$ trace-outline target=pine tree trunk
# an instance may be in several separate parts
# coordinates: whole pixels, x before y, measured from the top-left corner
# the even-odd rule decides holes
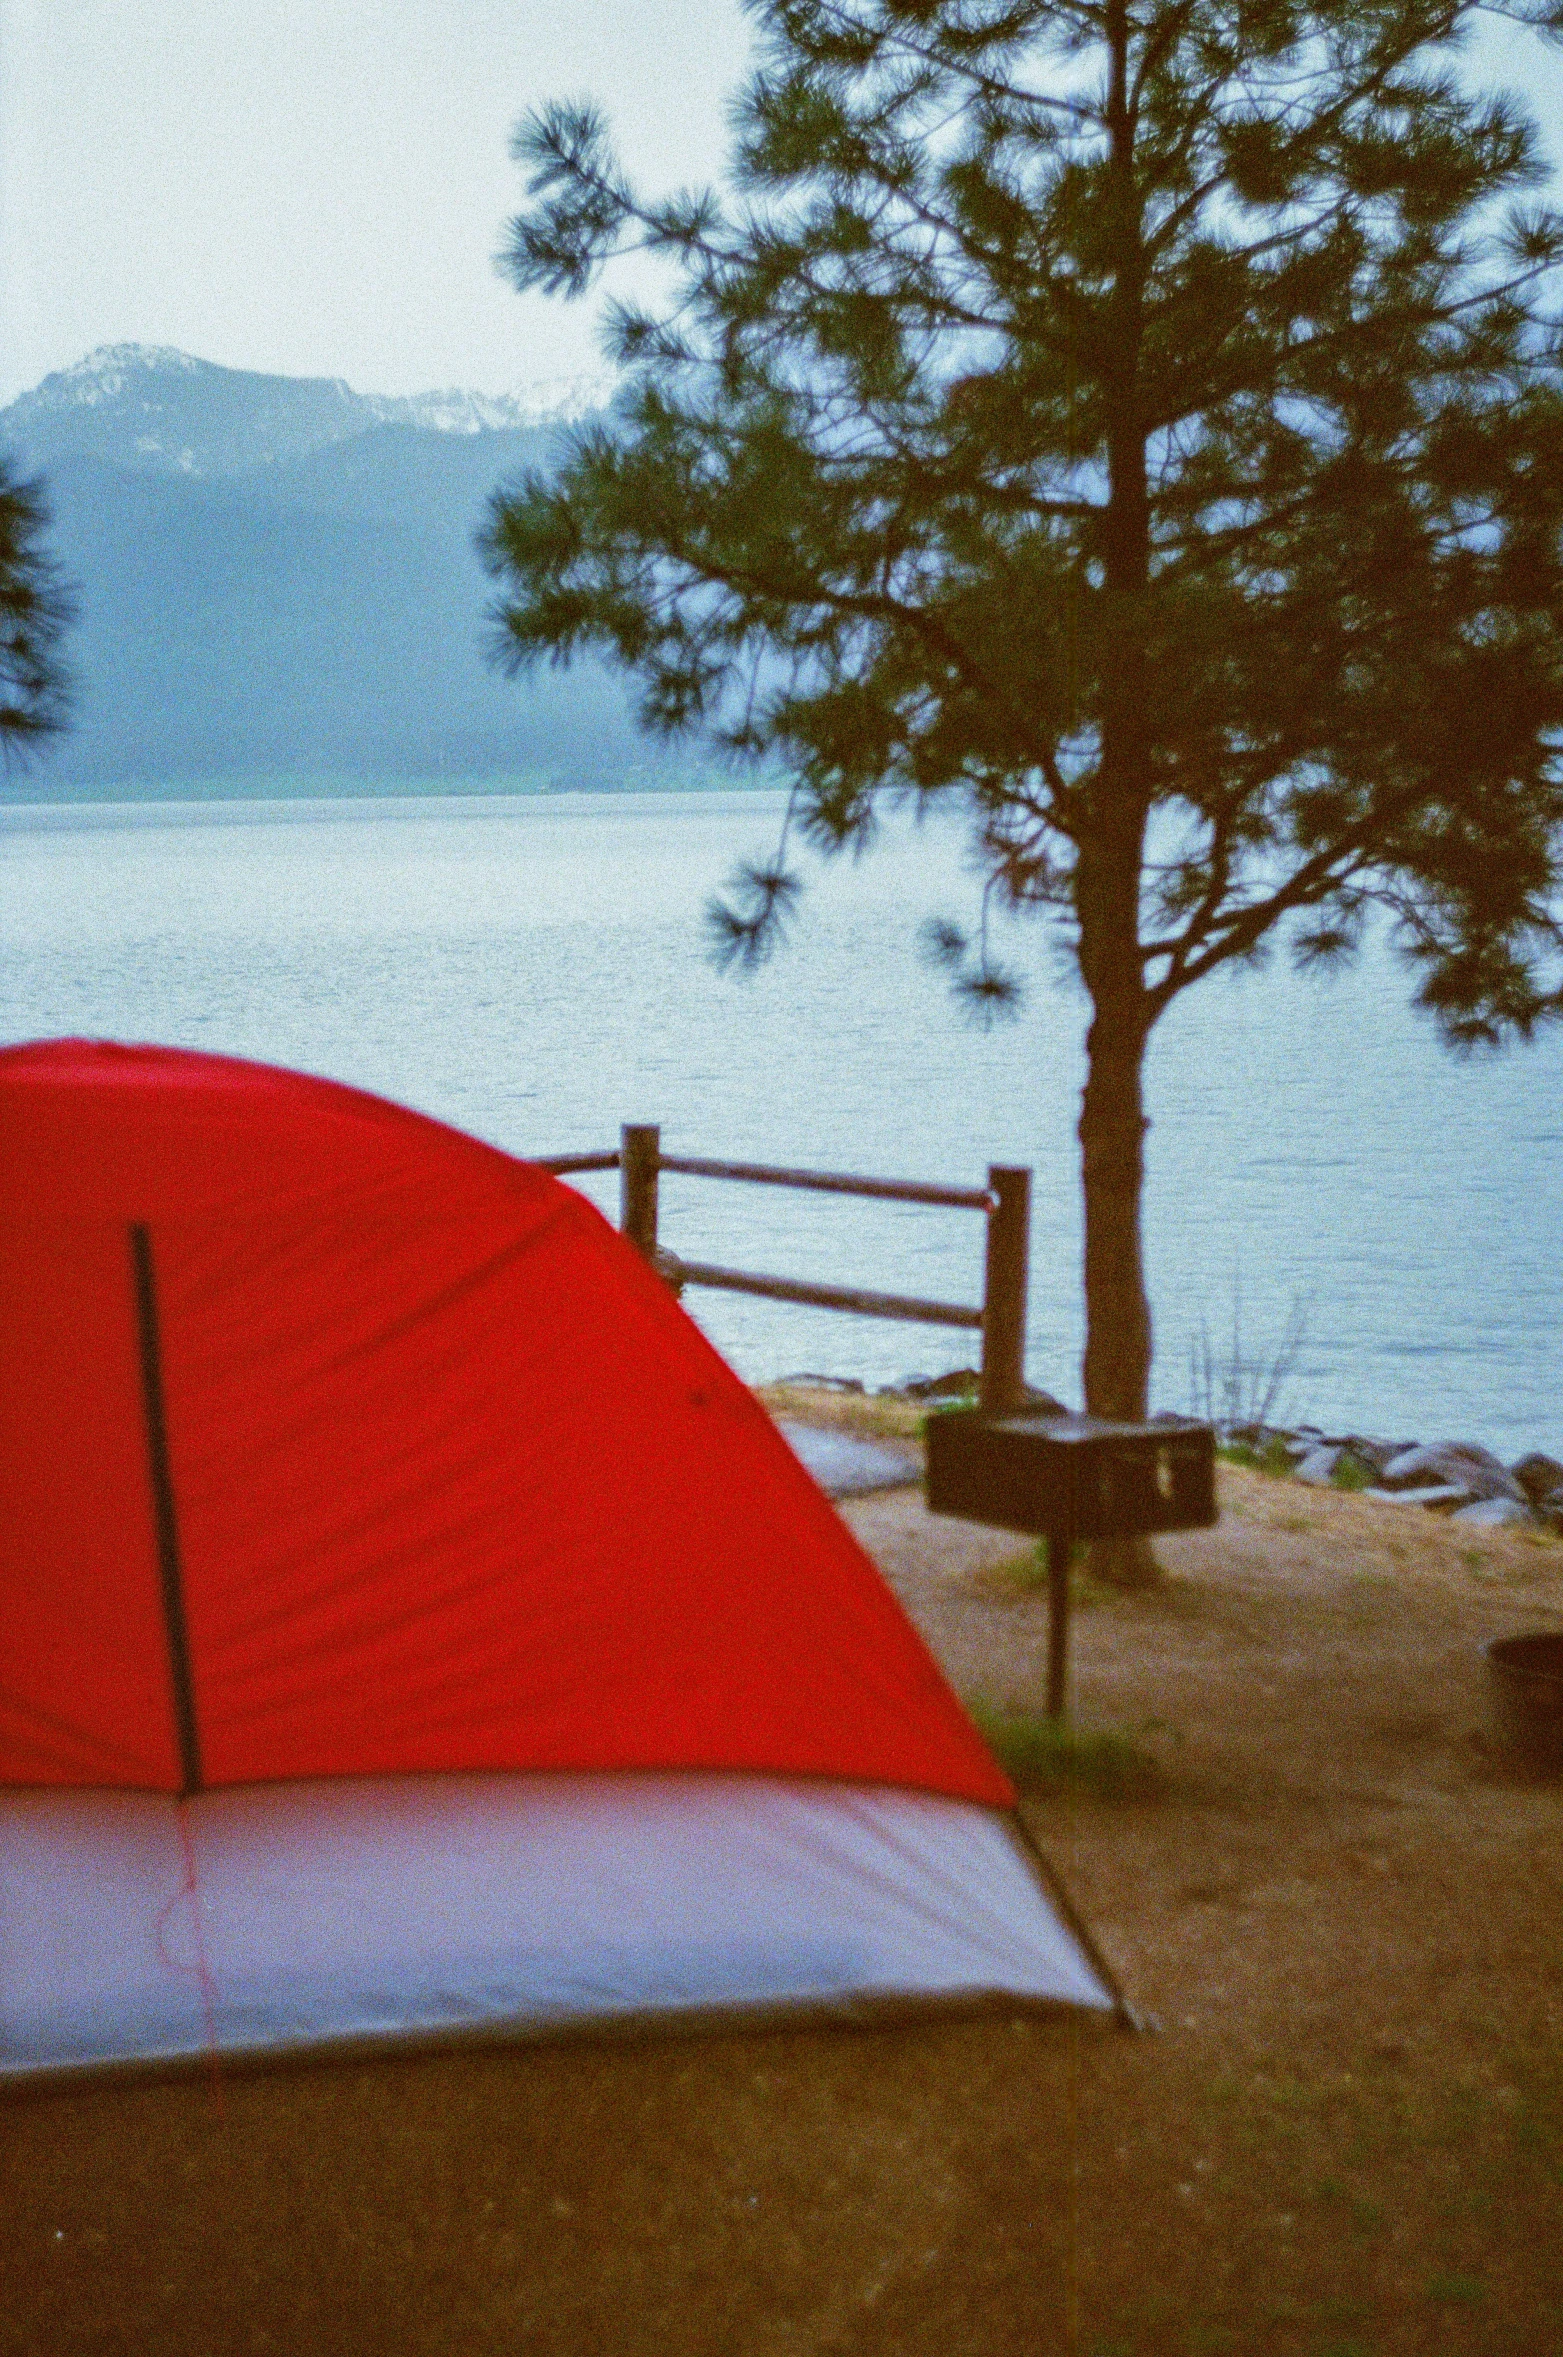
[[[1083,1161],[1085,1342],[1082,1388],[1088,1413],[1108,1419],[1140,1423],[1147,1413],[1152,1334],[1143,1263],[1141,1216],[1144,1175],[1143,1065],[1152,1018],[1146,999],[1139,943],[1138,906],[1144,817],[1131,814],[1127,823],[1104,825],[1095,843],[1082,853],[1078,875],[1081,968],[1093,1002],[1079,1133]],[[1163,1575],[1148,1541],[1140,1539],[1093,1544],[1090,1557],[1091,1575],[1123,1587],[1153,1586]]]
[[[1139,1008],[1109,999],[1098,1004],[1088,1037],[1088,1071],[1080,1118],[1085,1228],[1084,1271],[1086,1334],[1083,1373],[1085,1405],[1090,1414],[1133,1423],[1145,1420],[1153,1336],[1144,1275],[1141,1224],[1144,1160],[1143,1064],[1147,1034]],[[1090,1550],[1089,1569],[1092,1577],[1123,1588],[1154,1587],[1164,1576],[1148,1539],[1097,1541]]]
[[[1144,1119],[1142,1085],[1145,1033],[1135,1009],[1109,1003],[1098,1007],[1087,1038],[1088,1068],[1080,1121],[1085,1224],[1084,1273],[1086,1336],[1083,1373],[1086,1406],[1090,1414],[1127,1421],[1145,1419],[1152,1344],[1141,1240]]]

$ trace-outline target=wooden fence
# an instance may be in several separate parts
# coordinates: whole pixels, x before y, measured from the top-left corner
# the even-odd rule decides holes
[[[549,1158],[541,1166],[562,1177],[618,1169],[621,1179],[621,1230],[678,1291],[687,1285],[727,1290],[868,1316],[973,1330],[981,1334],[981,1405],[992,1414],[1018,1407],[1023,1396],[1031,1173],[1028,1168],[989,1166],[985,1187],[965,1188],[662,1154],[658,1125],[624,1125],[619,1150]],[[729,1269],[684,1259],[660,1247],[658,1239],[658,1181],[661,1172],[978,1211],[987,1218],[983,1304],[975,1307]]]

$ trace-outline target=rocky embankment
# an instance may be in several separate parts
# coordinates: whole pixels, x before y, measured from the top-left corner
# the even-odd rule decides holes
[[[1239,1423],[1220,1430],[1227,1451],[1268,1471],[1286,1474],[1303,1483],[1358,1491],[1378,1499],[1446,1514],[1459,1523],[1482,1527],[1531,1526],[1563,1535],[1563,1463],[1541,1452],[1529,1452],[1509,1467],[1478,1443],[1454,1440],[1426,1444],[1412,1440],[1375,1438],[1352,1432],[1335,1434],[1310,1424],[1286,1429]]]

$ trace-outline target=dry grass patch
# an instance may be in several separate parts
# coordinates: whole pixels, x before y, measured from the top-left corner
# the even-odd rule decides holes
[[[755,1395],[771,1415],[780,1418],[791,1417],[866,1439],[921,1439],[928,1403],[897,1395],[825,1390],[805,1385],[778,1383],[757,1387]]]

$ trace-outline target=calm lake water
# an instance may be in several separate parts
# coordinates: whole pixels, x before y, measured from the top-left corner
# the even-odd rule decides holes
[[[1009,952],[1034,981],[1022,1019],[987,1036],[971,1029],[917,954],[917,927],[929,913],[969,914],[973,894],[953,831],[895,831],[865,863],[818,870],[787,951],[751,981],[722,978],[705,960],[700,911],[737,857],[772,845],[781,804],[771,796],[708,794],[5,808],[0,814],[0,1037],[82,1034],[234,1052],[328,1074],[408,1102],[525,1155],[614,1145],[623,1120],[660,1121],[666,1150],[976,1184],[991,1161],[1035,1170],[1029,1373],[1068,1400],[1078,1399],[1080,1232],[1075,1140],[1083,1002],[1053,974],[1040,932],[1017,932]],[[1387,1434],[1476,1437],[1505,1453],[1563,1445],[1563,1038],[1479,1060],[1452,1061],[1408,1008],[1405,980],[1382,951],[1333,980],[1298,978],[1282,965],[1205,984],[1174,1010],[1151,1048],[1147,1245],[1158,1342],[1156,1404],[1190,1405],[1190,1340],[1206,1327],[1217,1358],[1260,1362],[1272,1357],[1296,1303],[1306,1308],[1306,1338],[1277,1412]],[[693,1258],[975,1303],[982,1283],[979,1216],[664,1178],[663,1240]],[[687,1305],[751,1380],[805,1368],[884,1382],[974,1356],[976,1337],[694,1292]],[[612,1210],[614,1179],[581,1183]]]

